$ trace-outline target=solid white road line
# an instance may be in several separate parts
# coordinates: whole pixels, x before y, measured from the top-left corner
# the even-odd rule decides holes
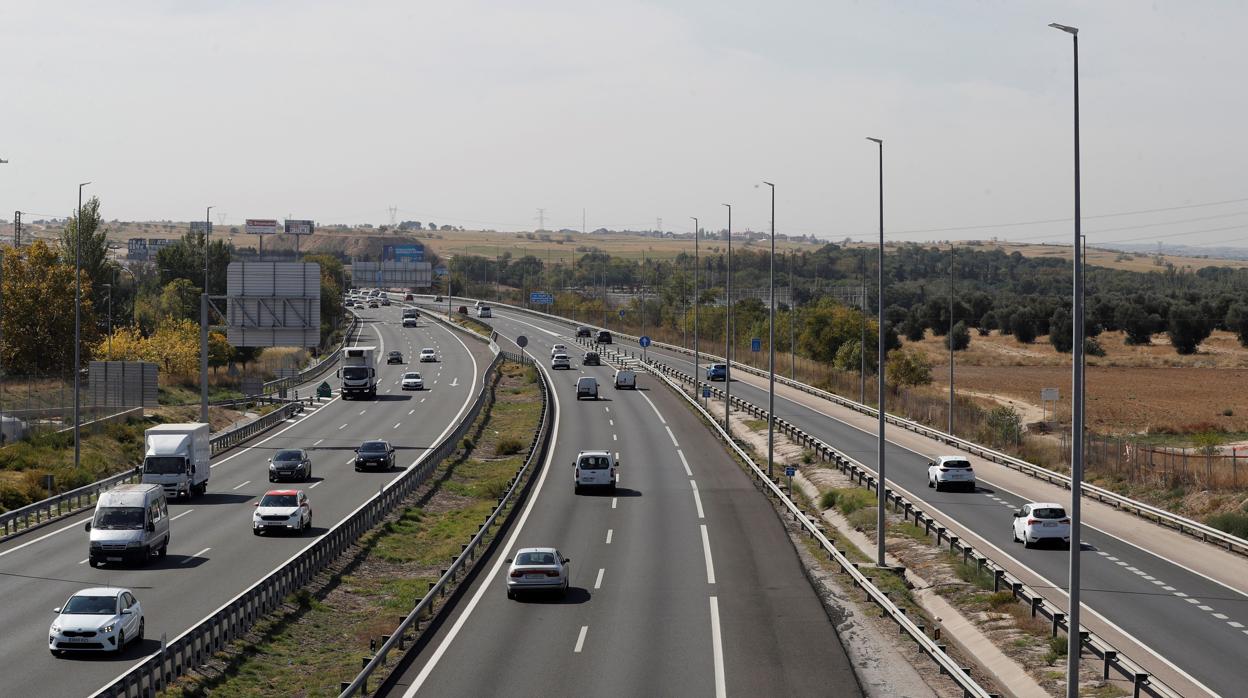
[[[707,576],[707,584],[715,584],[715,577],[713,565],[712,554],[710,548],[708,533],[705,523],[700,525]]]
[[[687,461],[684,455],[682,450],[678,449],[677,452],[679,457],[686,472],[687,476],[692,477],[692,474]]]
[[[673,432],[669,426],[664,426],[674,446],[679,450],[680,446]]]
[[[703,507],[700,498],[696,481],[690,479],[690,483],[692,486],[693,494],[699,519],[704,519],[704,514]]]
[[[212,549],[210,546],[185,559],[182,564],[187,564],[193,560],[199,558]]]
[[[600,588],[605,570],[604,568],[600,568],[597,575],[593,588],[596,590]]]
[[[662,424],[666,425],[666,421],[662,415],[654,404],[647,395],[646,396],[643,392],[642,396],[645,400],[651,407]]]
[[[715,693],[717,698],[724,698],[726,694],[726,686],[718,605],[716,596],[710,596],[709,600],[711,620],[712,646],[715,681]]]
[[[581,626],[574,649],[574,653],[581,653],[588,628],[588,626]]]
[[[248,480],[232,488],[235,491],[247,485],[252,481]]]
[[[613,529],[608,529],[605,542],[607,544],[611,544],[613,536]]]

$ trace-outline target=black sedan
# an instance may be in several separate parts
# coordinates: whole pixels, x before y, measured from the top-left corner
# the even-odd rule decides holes
[[[599,354],[595,352],[587,352],[584,356],[582,363],[585,366],[601,366]]]
[[[394,467],[394,459],[395,449],[387,441],[367,441],[355,450],[356,455],[354,463],[354,467],[357,472],[366,469],[389,470]]]
[[[403,364],[404,362],[402,353],[398,351],[390,351],[387,356],[387,364]]]

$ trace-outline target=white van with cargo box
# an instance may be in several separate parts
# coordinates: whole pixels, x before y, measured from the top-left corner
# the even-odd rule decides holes
[[[183,424],[162,424],[147,429],[145,433],[145,454],[141,483],[161,485],[167,497],[190,497],[205,494],[210,474],[211,449],[209,425],[205,423],[187,423]]]
[[[154,484],[126,484],[100,493],[92,519],[84,527],[89,534],[89,564],[94,567],[106,562],[136,562],[165,557],[170,539],[170,528],[167,502],[163,488]]]

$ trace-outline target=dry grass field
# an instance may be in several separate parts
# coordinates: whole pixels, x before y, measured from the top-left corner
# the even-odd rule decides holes
[[[1144,433],[1166,430],[1189,431],[1192,425],[1214,425],[1228,432],[1248,432],[1248,404],[1243,391],[1248,385],[1248,349],[1241,347],[1232,333],[1217,331],[1192,356],[1178,356],[1164,335],[1155,336],[1151,346],[1128,346],[1122,332],[1103,333],[1098,339],[1106,351],[1106,357],[1088,357],[1087,388],[1088,424],[1095,431],[1107,434]],[[1025,404],[1029,414],[1040,412],[1040,388],[1053,387],[1060,389],[1059,420],[1069,420],[1071,384],[1070,354],[1058,354],[1043,336],[1029,346],[995,333],[984,338],[973,334],[970,348],[956,354],[956,388]],[[929,336],[917,344],[934,361],[933,380],[938,385],[948,386],[947,354],[942,337]]]

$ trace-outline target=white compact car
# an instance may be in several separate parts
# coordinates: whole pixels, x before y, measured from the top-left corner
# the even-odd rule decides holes
[[[401,390],[423,390],[423,380],[421,376],[418,372],[407,372],[403,374],[401,385]]]
[[[144,639],[145,621],[141,605],[129,589],[109,587],[97,587],[82,590],[72,595],[62,607],[53,610],[57,615],[49,629],[49,650],[53,656],[59,656],[66,651],[100,651],[121,653],[127,643]]]
[[[928,487],[941,491],[947,488],[960,487],[972,492],[976,490],[976,481],[973,467],[967,459],[961,456],[941,456],[928,464]]]
[[[294,532],[302,533],[311,527],[312,513],[306,493],[302,490],[270,490],[256,503],[252,521],[253,534],[258,535],[270,531]]]
[[[553,590],[558,592],[561,596],[566,595],[569,584],[569,564],[571,560],[563,556],[557,549],[550,547],[532,547],[519,549],[513,557],[506,560],[509,566],[506,582],[508,599],[514,599],[521,591]]]
[[[592,487],[605,488],[610,492],[615,493],[617,480],[618,460],[613,459],[608,451],[602,450],[580,451],[574,464],[574,492],[579,494],[586,488]]]
[[[419,354],[419,362],[437,362],[437,356],[435,351],[431,348],[422,348]]]
[[[1070,542],[1070,520],[1063,506],[1056,503],[1044,502],[1026,504],[1014,513],[1013,528],[1013,541],[1022,541],[1025,547],[1029,548],[1036,544],[1046,541],[1054,541],[1068,546]]]
[[[551,355],[553,357],[559,354],[567,354],[567,348],[565,344],[557,343],[552,346]]]
[[[565,354],[560,353],[553,356],[551,363],[551,369],[570,369],[571,365],[569,357]]]

